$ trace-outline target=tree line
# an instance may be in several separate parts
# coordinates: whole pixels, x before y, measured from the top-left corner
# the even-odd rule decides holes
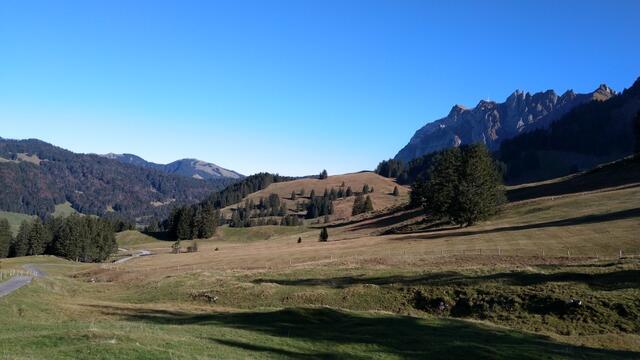
[[[201,238],[209,238],[213,236],[217,228],[224,220],[221,216],[220,211],[214,208],[213,203],[206,202],[190,206],[178,207],[173,209],[171,214],[162,227],[167,231],[172,238],[179,240],[187,240]]]
[[[74,214],[64,218],[56,217],[49,217],[44,222],[39,218],[23,221],[16,236],[12,235],[8,221],[0,218],[0,257],[13,257],[37,255],[53,255],[76,261],[89,262],[102,262],[117,250],[114,224],[108,220]]]

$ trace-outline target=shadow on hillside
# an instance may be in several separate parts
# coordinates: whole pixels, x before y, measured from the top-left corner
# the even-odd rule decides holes
[[[381,212],[369,217],[362,219],[354,219],[340,223],[334,224],[330,224],[325,227],[330,228],[338,228],[345,227],[365,221],[374,221],[379,219],[383,219],[389,217],[400,216],[404,213],[401,209],[401,213],[397,214],[387,211]]]
[[[437,286],[450,286],[454,285],[467,286],[474,286],[489,282],[509,285],[524,286],[542,285],[551,282],[580,283],[584,284],[595,290],[604,290],[608,291],[631,288],[640,289],[640,270],[622,270],[612,272],[591,274],[576,272],[561,272],[548,274],[525,272],[510,272],[476,276],[468,275],[453,271],[432,273],[424,275],[407,276],[403,275],[379,277],[351,276],[328,278],[280,279],[256,279],[252,283],[273,283],[286,286],[324,286],[336,288],[344,288],[354,285],[360,285],[371,284],[380,286],[392,284],[406,286],[426,285]]]
[[[499,329],[463,321],[446,319],[430,320],[400,316],[367,316],[325,308],[294,308],[268,312],[200,313],[150,309],[135,309],[94,305],[108,315],[121,316],[130,321],[139,321],[159,325],[187,326],[196,324],[202,337],[218,344],[278,357],[297,358],[363,359],[375,356],[393,356],[406,359],[423,358],[443,359],[458,358],[614,358],[637,358],[640,353],[587,348],[558,343],[549,338],[513,331]],[[207,326],[233,328],[279,338],[277,347],[256,343],[260,339],[251,334],[252,343],[207,337]]]
[[[543,222],[530,224],[507,226],[481,230],[473,230],[453,231],[459,227],[449,227],[430,230],[424,234],[416,235],[415,233],[410,235],[394,238],[394,240],[427,240],[451,237],[460,237],[507,232],[554,227],[572,226],[596,223],[619,220],[632,218],[640,216],[640,207],[608,213],[587,215],[566,219]],[[452,231],[452,232],[442,234],[446,231]]]
[[[349,231],[356,231],[370,229],[377,229],[392,226],[417,217],[423,214],[425,212],[421,209],[416,209],[399,213],[383,217],[378,218],[373,221],[364,222],[349,229]]]
[[[555,196],[599,190],[608,188],[625,186],[634,187],[640,182],[640,157],[636,156],[634,157],[626,158],[619,161],[601,166],[587,172],[575,175],[566,179],[555,182],[545,183],[537,185],[509,190],[507,193],[507,197],[510,202],[549,196]]]
[[[143,234],[147,235],[154,238],[154,239],[162,241],[175,241],[175,239],[170,236],[169,232],[165,231],[161,231],[157,232],[143,232]]]

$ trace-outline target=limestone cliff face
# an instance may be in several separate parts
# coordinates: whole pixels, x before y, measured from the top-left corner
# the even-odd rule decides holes
[[[406,162],[428,153],[464,144],[477,143],[484,143],[491,149],[497,149],[501,141],[515,136],[523,132],[540,127],[545,127],[578,105],[594,100],[603,101],[608,99],[615,95],[614,91],[604,84],[593,92],[585,94],[577,94],[570,90],[559,96],[552,90],[532,94],[519,91],[515,91],[502,103],[481,100],[475,108],[468,109],[460,105],[455,105],[447,116],[427,124],[416,132],[407,145],[397,154],[395,158]]]

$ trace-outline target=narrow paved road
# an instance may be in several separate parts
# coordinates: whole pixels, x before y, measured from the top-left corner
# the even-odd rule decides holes
[[[143,256],[147,256],[151,255],[151,252],[147,250],[140,250],[131,255],[131,256],[120,259],[114,262],[114,264],[121,264],[135,258]]]
[[[31,276],[27,275],[14,276],[6,282],[0,283],[0,298],[5,296],[26,285],[30,283],[34,277],[41,277],[45,276],[45,273],[38,269],[32,264],[28,264],[23,266],[24,270],[31,272],[32,274]]]

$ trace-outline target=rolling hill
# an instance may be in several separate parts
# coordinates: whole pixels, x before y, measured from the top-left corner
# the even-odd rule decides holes
[[[149,162],[138,156],[133,154],[118,154],[110,153],[102,156],[107,158],[116,160],[128,164],[161,171],[170,174],[174,174],[192,178],[205,180],[226,178],[233,179],[242,179],[244,176],[234,171],[226,169],[215,164],[196,159],[183,159],[172,162],[168,164],[160,164]]]
[[[365,184],[373,187],[374,192],[369,194],[372,198],[374,209],[380,209],[398,205],[408,201],[408,188],[399,185],[392,179],[383,177],[371,172],[358,172],[349,174],[330,176],[326,179],[305,178],[282,182],[274,183],[263,189],[248,195],[245,199],[252,200],[257,203],[261,197],[266,199],[271,194],[275,193],[286,203],[289,211],[293,213],[297,201],[303,202],[308,200],[310,192],[314,190],[317,196],[321,196],[325,190],[338,189],[344,183],[345,187],[351,187],[354,192],[360,192]],[[330,217],[334,219],[344,219],[350,217],[353,204],[354,196],[334,201],[335,213]],[[396,197],[392,195],[393,190],[397,185],[400,195]],[[230,213],[231,209],[238,205],[231,205],[224,209],[226,214]],[[293,191],[298,195],[295,200],[290,199]],[[305,196],[298,196],[304,189]]]

